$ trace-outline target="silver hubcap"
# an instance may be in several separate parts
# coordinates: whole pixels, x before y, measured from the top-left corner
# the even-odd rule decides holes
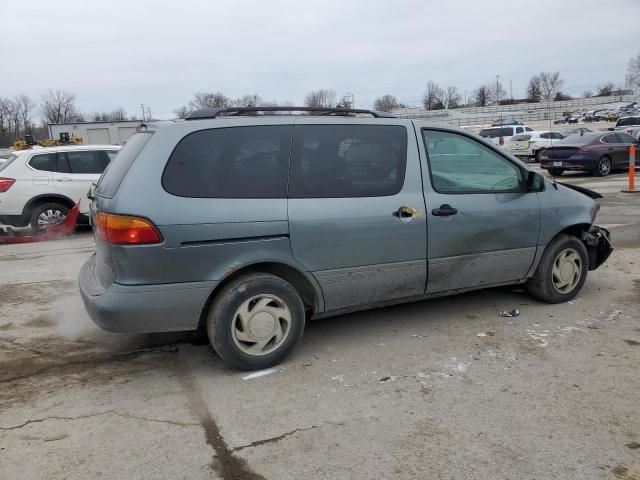
[[[63,222],[66,218],[66,214],[61,211],[57,209],[48,209],[40,213],[37,219],[38,228],[42,229],[50,226],[59,224]]]
[[[285,340],[290,332],[291,324],[291,314],[286,304],[281,299],[274,295],[257,295],[243,302],[237,310],[234,315],[231,327],[234,342],[239,349],[249,355],[258,356],[267,354],[277,349]]]
[[[610,160],[607,158],[602,158],[599,162],[598,167],[599,173],[602,175],[606,175],[609,173],[611,166]]]
[[[578,253],[573,249],[565,249],[556,258],[553,265],[552,274],[552,282],[555,289],[561,293],[569,293],[574,289],[580,280],[582,269],[582,260]]]

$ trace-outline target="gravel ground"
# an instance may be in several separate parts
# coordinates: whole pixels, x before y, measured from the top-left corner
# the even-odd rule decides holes
[[[599,180],[583,174],[570,174],[562,179],[605,192],[598,223],[610,227],[617,249],[605,266],[590,274],[583,290],[574,301],[559,305],[541,304],[517,289],[495,289],[310,322],[297,350],[284,364],[265,375],[252,377],[225,367],[198,334],[112,335],[96,329],[83,311],[76,285],[77,270],[93,251],[93,237],[86,231],[67,239],[40,244],[0,246],[0,477],[14,479],[159,478],[286,479],[378,478],[383,479],[640,479],[640,195],[619,194],[626,177],[618,175]],[[518,308],[521,316],[503,319],[498,312]]]

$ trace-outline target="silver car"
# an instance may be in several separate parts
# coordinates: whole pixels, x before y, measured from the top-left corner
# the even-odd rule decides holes
[[[84,304],[93,320],[104,329],[119,332],[153,332],[206,329],[214,349],[227,364],[240,369],[262,369],[281,361],[300,340],[306,320],[391,304],[419,300],[500,285],[524,284],[535,298],[552,303],[568,301],[580,291],[588,273],[606,260],[612,249],[607,231],[593,225],[599,207],[595,192],[546,180],[501,148],[465,130],[415,120],[399,119],[377,111],[289,108],[284,113],[303,111],[303,115],[282,114],[274,109],[240,108],[194,112],[189,119],[146,124],[130,139],[89,194],[97,251],[82,268],[79,281]]]

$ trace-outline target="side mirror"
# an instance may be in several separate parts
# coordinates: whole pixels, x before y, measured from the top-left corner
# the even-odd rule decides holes
[[[540,192],[544,190],[544,180],[542,176],[537,173],[532,171],[528,171],[526,179],[526,187],[528,192]]]
[[[610,127],[606,130],[613,131],[616,129],[614,127]]]

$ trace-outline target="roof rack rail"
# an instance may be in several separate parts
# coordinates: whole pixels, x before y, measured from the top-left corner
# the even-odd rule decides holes
[[[192,112],[185,118],[186,120],[207,119],[216,118],[220,116],[238,116],[261,112],[307,112],[314,113],[318,115],[342,115],[369,114],[376,118],[398,118],[391,113],[370,109],[325,108],[319,107],[292,107],[286,106],[284,107],[239,107],[217,108],[197,110]]]

